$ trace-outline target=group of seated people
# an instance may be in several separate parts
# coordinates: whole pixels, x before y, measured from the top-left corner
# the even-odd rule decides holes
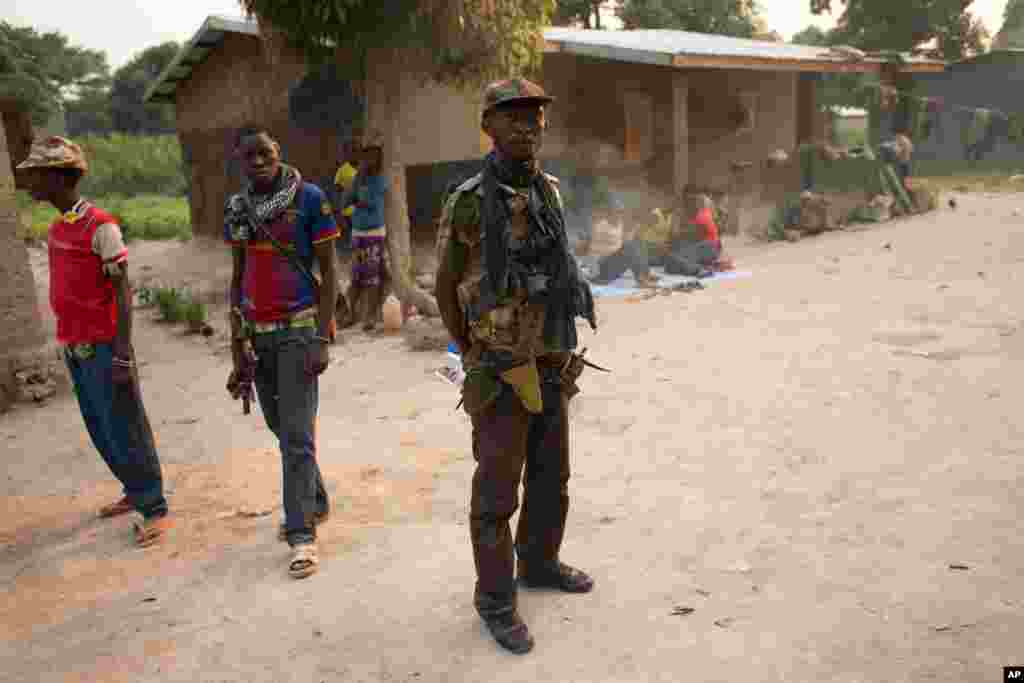
[[[594,212],[594,224],[609,223],[622,233],[622,247],[598,260],[598,274],[590,280],[595,284],[609,284],[631,270],[639,286],[655,286],[659,278],[650,270],[655,267],[662,267],[666,274],[703,278],[710,277],[717,270],[727,269],[730,265],[723,259],[720,233],[714,217],[714,203],[708,195],[698,195],[695,202],[696,213],[685,220],[673,221],[656,209],[654,213],[657,220],[637,221],[627,219],[627,212],[621,200],[613,197],[609,207]],[[585,243],[582,248],[585,252],[589,245]]]

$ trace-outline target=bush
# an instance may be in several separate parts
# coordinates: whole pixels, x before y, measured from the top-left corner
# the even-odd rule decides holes
[[[207,320],[207,310],[204,303],[191,299],[185,304],[184,313],[184,318],[189,327],[190,331],[199,332]]]
[[[154,194],[172,196],[184,196],[187,186],[181,148],[175,136],[140,136],[121,134],[112,134],[108,136],[87,136],[77,140],[82,146],[89,163],[89,170],[82,183],[82,193],[90,196]]]
[[[184,197],[172,197],[157,195],[141,195],[133,197],[114,196],[98,197],[93,200],[97,205],[117,217],[121,225],[126,241],[141,240],[190,239],[192,235],[188,202]],[[25,239],[44,240],[49,226],[58,216],[51,205],[32,201],[25,193],[17,193],[17,205],[22,221],[20,236]]]
[[[158,287],[152,291],[152,297],[160,313],[162,322],[175,323],[184,321],[187,317],[190,300],[188,293],[182,288],[172,287]]]

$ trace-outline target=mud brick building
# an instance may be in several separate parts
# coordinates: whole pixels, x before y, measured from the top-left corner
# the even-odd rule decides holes
[[[423,176],[421,166],[476,157],[480,154],[479,108],[472,98],[450,89],[424,84],[399,70],[375,76],[401,79],[401,103],[366,101],[352,95],[350,84],[328,67],[311,74],[302,56],[286,52],[272,63],[255,22],[210,16],[148,91],[146,101],[174,103],[176,111],[177,130],[188,168],[193,225],[196,234],[220,235],[223,205],[228,193],[236,190],[241,179],[230,155],[235,129],[247,123],[260,123],[269,127],[281,143],[286,160],[300,168],[307,178],[330,192],[342,142],[350,133],[352,120],[359,114],[355,109],[365,107],[371,127],[376,108],[400,105],[403,119],[402,159],[410,177]]]
[[[799,190],[799,164],[768,167],[768,156],[780,149],[793,156],[799,143],[822,136],[824,126],[815,101],[815,74],[839,72],[879,72],[884,63],[876,58],[851,61],[818,48],[674,31],[604,31],[552,28],[545,31],[545,56],[541,82],[557,101],[550,111],[550,129],[544,155],[548,168],[560,176],[570,194],[582,181],[600,176],[630,198],[666,207],[689,192],[706,191],[731,206],[731,232],[751,230],[764,221],[784,193]],[[271,67],[255,22],[210,17],[148,91],[147,100],[175,103],[178,132],[190,170],[192,214],[196,233],[218,235],[224,198],[239,182],[229,154],[233,129],[250,120],[267,124],[282,141],[286,156],[313,180],[329,187],[346,127],[328,102],[350,88],[343,79],[322,76],[313,89],[302,57],[286,55]],[[439,213],[439,197],[446,184],[474,174],[489,143],[479,130],[480,98],[424,82],[397,63],[388,70],[375,69],[374,78],[399,79],[401,96],[395,102],[364,102],[370,123],[379,107],[399,106],[403,117],[401,149],[414,239],[427,239]],[[910,58],[902,68],[906,72],[942,70],[943,64]]]
[[[544,85],[559,101],[551,110],[552,130],[546,153],[605,177],[628,194],[667,203],[698,191],[709,193],[731,209],[728,232],[752,232],[766,225],[775,206],[785,194],[801,189],[796,150],[800,143],[825,139],[825,120],[816,102],[816,80],[822,73],[878,73],[888,67],[880,58],[851,61],[821,48],[668,30],[601,31],[555,28],[545,31]],[[943,63],[910,57],[900,70],[907,73],[942,71]],[[786,152],[791,162],[779,166],[768,159],[777,149]]]

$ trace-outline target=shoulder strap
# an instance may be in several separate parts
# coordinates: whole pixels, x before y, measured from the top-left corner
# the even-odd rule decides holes
[[[308,280],[315,292],[319,294],[320,283],[318,279],[301,261],[295,251],[291,251],[284,247],[254,215],[252,205],[248,197],[243,195],[242,199],[245,210],[245,214],[252,230],[271,243],[277,253],[287,259],[292,266],[303,276]]]

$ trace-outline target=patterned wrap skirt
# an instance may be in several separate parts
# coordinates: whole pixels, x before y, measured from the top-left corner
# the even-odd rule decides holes
[[[352,239],[353,249],[352,274],[352,285],[358,288],[368,288],[377,287],[382,284],[382,273],[386,243],[386,236],[380,234],[366,235],[354,230]]]

